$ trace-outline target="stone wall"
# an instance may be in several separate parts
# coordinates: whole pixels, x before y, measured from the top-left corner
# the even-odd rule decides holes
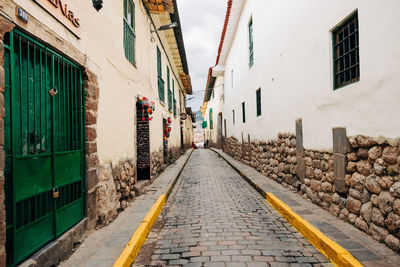
[[[169,148],[168,153],[169,161],[168,159],[168,164],[173,164],[178,158],[184,154],[185,150],[183,150],[179,147],[171,147],[173,148]]]
[[[99,206],[97,193],[98,189],[98,184],[100,183],[99,174],[99,163],[97,147],[97,116],[99,96],[99,89],[97,77],[96,75],[87,69],[84,69],[83,78],[85,90],[85,105],[86,135],[86,160],[87,182],[87,205],[88,229],[90,230],[95,228],[98,218],[98,206]]]
[[[345,181],[348,188],[348,195],[346,201],[342,204],[346,204],[340,212],[340,218],[353,224],[358,228],[372,235],[375,239],[385,243],[394,250],[399,251],[400,225],[400,184],[399,171],[400,161],[398,140],[387,140],[383,138],[379,138],[375,139],[362,136],[349,137],[351,151],[347,155],[347,172]]]
[[[4,204],[5,196],[3,188],[5,180],[4,174],[5,162],[4,139],[4,128],[5,106],[3,93],[5,89],[5,82],[4,59],[4,47],[3,40],[4,34],[12,30],[14,26],[12,23],[0,16],[0,266],[6,266],[6,253],[5,249],[6,235],[6,219],[5,202]]]
[[[156,178],[165,168],[166,166],[164,163],[164,158],[162,148],[159,149],[161,150],[152,152],[150,158],[151,156],[151,178],[152,180]],[[183,150],[179,147],[173,147],[168,149],[168,165],[174,163],[180,156],[184,154],[185,150]]]
[[[161,150],[152,152],[150,157],[151,159],[151,179],[153,179],[158,176],[159,173],[163,170],[164,170],[163,153],[162,148],[159,149]]]
[[[119,200],[119,205],[118,209],[121,210],[126,209],[128,202],[133,200],[135,196],[134,186],[137,181],[136,170],[136,165],[133,159],[122,161],[114,167],[113,166],[112,172],[115,185],[116,189],[116,199]]]
[[[116,186],[114,179],[111,165],[100,166],[99,175],[99,182],[97,186],[96,202],[97,220],[97,225],[101,226],[106,225],[114,219],[116,218],[120,204],[117,197]]]
[[[136,195],[135,189],[134,187],[137,181],[136,166],[134,159],[127,159],[119,162],[114,166],[110,163],[103,166],[99,167],[99,181],[96,188],[96,202],[97,224],[99,226],[107,225],[117,217],[119,212],[123,211],[128,206],[129,202],[133,201]],[[171,148],[169,151],[169,164],[165,165],[163,162],[163,154],[161,149],[151,154],[151,182],[170,164],[174,163],[184,152],[178,148]]]
[[[322,207],[327,210],[331,210],[333,206],[331,207],[334,191],[335,193],[334,176],[333,170],[334,168],[333,156],[332,153],[326,152],[322,152],[306,150],[304,152],[305,172],[305,176],[304,183],[300,187],[300,191],[303,195],[304,198],[310,199],[316,204]]]
[[[382,138],[375,139],[362,136],[350,137],[346,148],[344,169],[345,179],[345,187],[339,190],[337,180],[339,171],[334,171],[342,166],[334,161],[334,153],[328,152],[307,150],[296,148],[296,135],[289,133],[278,134],[277,140],[242,142],[232,137],[224,139],[224,151],[234,158],[254,168],[266,176],[280,183],[285,187],[301,194],[304,198],[309,200],[343,220],[352,224],[356,227],[369,234],[375,239],[382,242],[395,251],[400,251],[400,187],[399,168],[400,164],[399,147],[399,142]],[[303,173],[304,179],[300,179],[298,170],[301,166],[300,161],[303,165]],[[298,140],[298,144],[303,145]]]

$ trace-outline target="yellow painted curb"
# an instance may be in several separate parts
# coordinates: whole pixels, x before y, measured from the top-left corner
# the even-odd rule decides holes
[[[266,192],[266,200],[281,214],[298,230],[302,233],[307,240],[317,249],[329,259],[331,260],[331,262],[337,266],[363,266],[359,261],[352,256],[349,252],[325,235],[319,230],[293,211],[291,208],[274,195],[274,194]]]
[[[114,262],[113,267],[129,267],[135,260],[151,229],[153,225],[156,221],[164,206],[167,198],[171,192],[178,179],[190,157],[194,150],[192,149],[189,155],[172,183],[169,187],[167,193],[160,195],[156,202],[154,203],[152,207],[146,215],[142,222],[136,230],[132,236],[130,240],[116,261]]]
[[[118,258],[113,265],[113,267],[129,267],[134,261],[139,252],[141,247],[145,241],[147,236],[161,211],[166,201],[166,195],[162,194],[155,203],[149,211],[145,217],[143,221],[139,226],[122,252]]]

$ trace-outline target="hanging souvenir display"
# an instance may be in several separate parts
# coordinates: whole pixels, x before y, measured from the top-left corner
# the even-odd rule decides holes
[[[166,122],[164,131],[163,136],[164,144],[164,148],[167,148],[168,143],[168,139],[170,136],[171,130],[171,126],[170,126],[172,121],[171,118],[172,117],[168,117]]]
[[[150,121],[154,118],[151,116],[155,110],[155,102],[151,101],[150,101],[145,97],[139,97],[138,100],[138,105],[140,106],[142,115],[142,121],[145,121],[146,119],[145,113],[146,111],[148,115],[147,118]]]

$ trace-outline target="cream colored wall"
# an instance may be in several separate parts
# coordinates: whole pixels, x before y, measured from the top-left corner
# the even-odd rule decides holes
[[[215,143],[217,142],[218,130],[218,114],[223,111],[223,98],[224,78],[222,77],[217,77],[215,81],[213,91],[214,89],[214,96],[213,98],[211,94],[210,100],[207,105],[207,109],[205,114],[205,120],[207,120],[207,125],[206,138]],[[213,118],[213,129],[210,128],[210,118],[209,114],[210,112],[210,108],[212,108],[213,112],[212,116]],[[225,118],[222,118],[222,122],[223,120]]]
[[[100,90],[97,125],[97,145],[100,164],[111,162],[115,163],[124,158],[136,158],[136,128],[135,115],[136,109],[135,105],[137,96],[145,96],[156,103],[156,110],[150,125],[150,141],[151,151],[159,150],[162,146],[162,118],[172,117],[172,131],[169,140],[169,147],[179,146],[180,142],[179,117],[175,119],[172,113],[168,112],[167,107],[158,102],[156,45],[159,45],[162,55],[163,78],[166,83],[166,64],[168,63],[166,54],[162,48],[156,34],[152,34],[156,41],[151,43],[150,21],[141,0],[134,0],[135,6],[135,27],[136,41],[135,46],[136,67],[132,66],[125,57],[123,43],[123,0],[110,2],[105,2],[103,8],[98,12],[92,7],[92,1],[83,1],[63,0],[80,20],[81,30],[81,39],[78,39],[44,10],[33,1],[15,0],[15,2],[29,12],[31,16],[37,19],[59,35],[59,37],[71,43],[86,56],[86,66],[97,75]],[[171,75],[175,80],[175,96],[178,104],[182,84],[172,74],[179,78],[176,67],[173,62],[171,51],[168,51],[168,44],[165,36],[166,32],[160,32],[160,36],[171,62]],[[167,84],[165,90],[167,102]],[[73,59],[75,55],[67,55]],[[179,115],[179,104],[177,110]]]
[[[184,138],[184,145],[190,147],[193,141],[193,134],[192,119],[190,115],[187,115],[187,119],[185,120],[184,127],[185,131]]]
[[[304,146],[309,149],[328,150],[332,149],[332,127],[343,126],[347,128],[348,135],[362,134],[372,136],[399,137],[400,127],[396,114],[400,114],[400,106],[398,102],[400,98],[399,78],[400,68],[400,27],[394,26],[400,24],[398,12],[400,8],[400,0],[375,1],[355,0],[337,0],[267,1],[247,0],[225,65],[225,94],[224,115],[227,119],[227,134],[241,139],[241,134],[250,134],[252,139],[268,140],[276,137],[279,132],[295,132],[295,119],[302,118],[303,124]],[[332,35],[331,30],[348,16],[358,8],[360,56],[360,81],[333,91]],[[249,69],[248,24],[251,15],[253,19],[254,47],[254,65]],[[261,87],[262,116],[256,117],[256,91]],[[241,104],[246,100],[246,123],[241,122]],[[232,109],[235,109],[236,125],[232,125]],[[234,69],[234,85],[231,89],[231,69]]]

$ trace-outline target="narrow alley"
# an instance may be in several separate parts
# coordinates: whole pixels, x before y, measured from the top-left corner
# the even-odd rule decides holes
[[[0,0],[0,267],[130,267],[154,266],[323,267],[328,266],[361,267],[400,266],[400,123],[396,114],[400,114],[400,26],[400,0],[367,1],[363,0],[262,0],[84,0]]]
[[[199,266],[282,266],[286,263],[298,263],[302,266],[311,266],[311,264],[324,264],[319,266],[329,266],[327,259],[321,254],[299,233],[283,218],[222,159],[215,153],[210,150],[201,149],[194,151],[170,197],[162,214],[150,233],[136,260],[134,266],[163,266],[168,265]]]

